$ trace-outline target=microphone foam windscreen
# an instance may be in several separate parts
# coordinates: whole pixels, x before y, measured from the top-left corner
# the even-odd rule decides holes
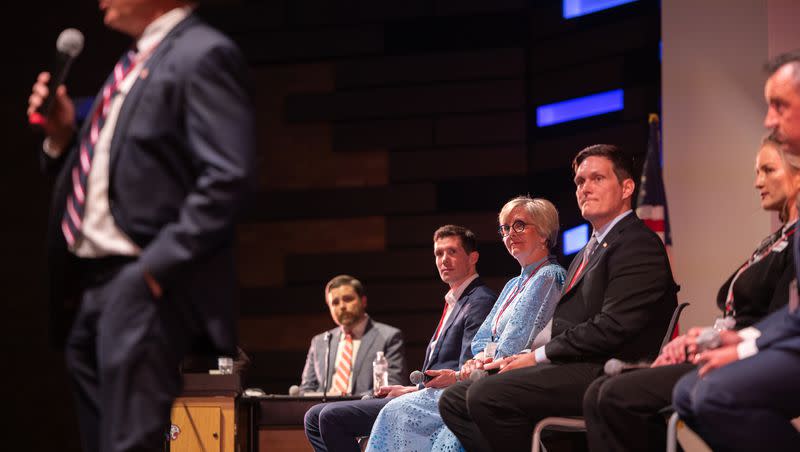
[[[604,373],[609,376],[613,376],[617,375],[622,371],[623,365],[622,361],[615,358],[611,358],[605,363],[604,368]]]
[[[66,54],[73,58],[81,53],[84,43],[84,36],[80,31],[74,28],[67,28],[61,32],[57,39],[56,46],[58,51]]]

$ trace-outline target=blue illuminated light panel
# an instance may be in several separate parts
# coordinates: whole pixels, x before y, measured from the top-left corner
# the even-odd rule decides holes
[[[637,0],[563,0],[563,16],[565,19],[569,19],[586,15],[599,11],[611,8],[636,1]]]
[[[586,244],[589,238],[589,224],[583,224],[566,230],[562,233],[563,255],[565,256],[573,254],[581,250]]]
[[[620,89],[608,91],[540,106],[536,110],[536,119],[538,127],[544,127],[588,117],[599,115],[616,111],[620,111],[624,109],[624,90]]]

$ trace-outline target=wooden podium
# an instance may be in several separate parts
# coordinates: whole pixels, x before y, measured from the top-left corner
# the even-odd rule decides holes
[[[246,438],[246,432],[238,430],[237,398],[241,390],[241,383],[239,374],[227,375],[198,374],[184,374],[184,389],[180,397],[175,400],[171,413],[171,423],[168,442],[170,452],[240,452],[244,450],[242,445],[248,442],[240,440]]]

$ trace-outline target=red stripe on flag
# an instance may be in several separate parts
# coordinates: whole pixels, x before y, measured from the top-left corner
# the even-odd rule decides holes
[[[643,220],[647,227],[654,231],[655,232],[664,232],[665,230],[665,224],[664,220],[659,220],[643,219]]]

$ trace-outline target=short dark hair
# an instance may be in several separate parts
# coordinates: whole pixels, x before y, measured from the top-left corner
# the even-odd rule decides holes
[[[474,233],[470,230],[464,227],[456,225],[444,225],[437,229],[434,234],[433,237],[434,242],[442,238],[456,236],[460,238],[462,247],[467,254],[477,250],[477,241]]]
[[[605,144],[595,144],[585,148],[578,153],[573,160],[572,165],[573,173],[576,173],[579,166],[583,161],[589,157],[595,156],[604,157],[612,162],[613,170],[620,184],[626,179],[633,179],[633,161],[632,157],[624,153],[621,148],[615,145]]]
[[[800,66],[800,49],[779,54],[765,63],[764,68],[768,75],[771,76],[782,67],[788,64],[794,65],[795,74]]]
[[[328,282],[325,287],[326,303],[327,301],[327,295],[330,290],[343,286],[348,286],[352,287],[360,298],[366,296],[366,292],[364,287],[362,283],[357,279],[349,275],[343,274],[335,277]]]

